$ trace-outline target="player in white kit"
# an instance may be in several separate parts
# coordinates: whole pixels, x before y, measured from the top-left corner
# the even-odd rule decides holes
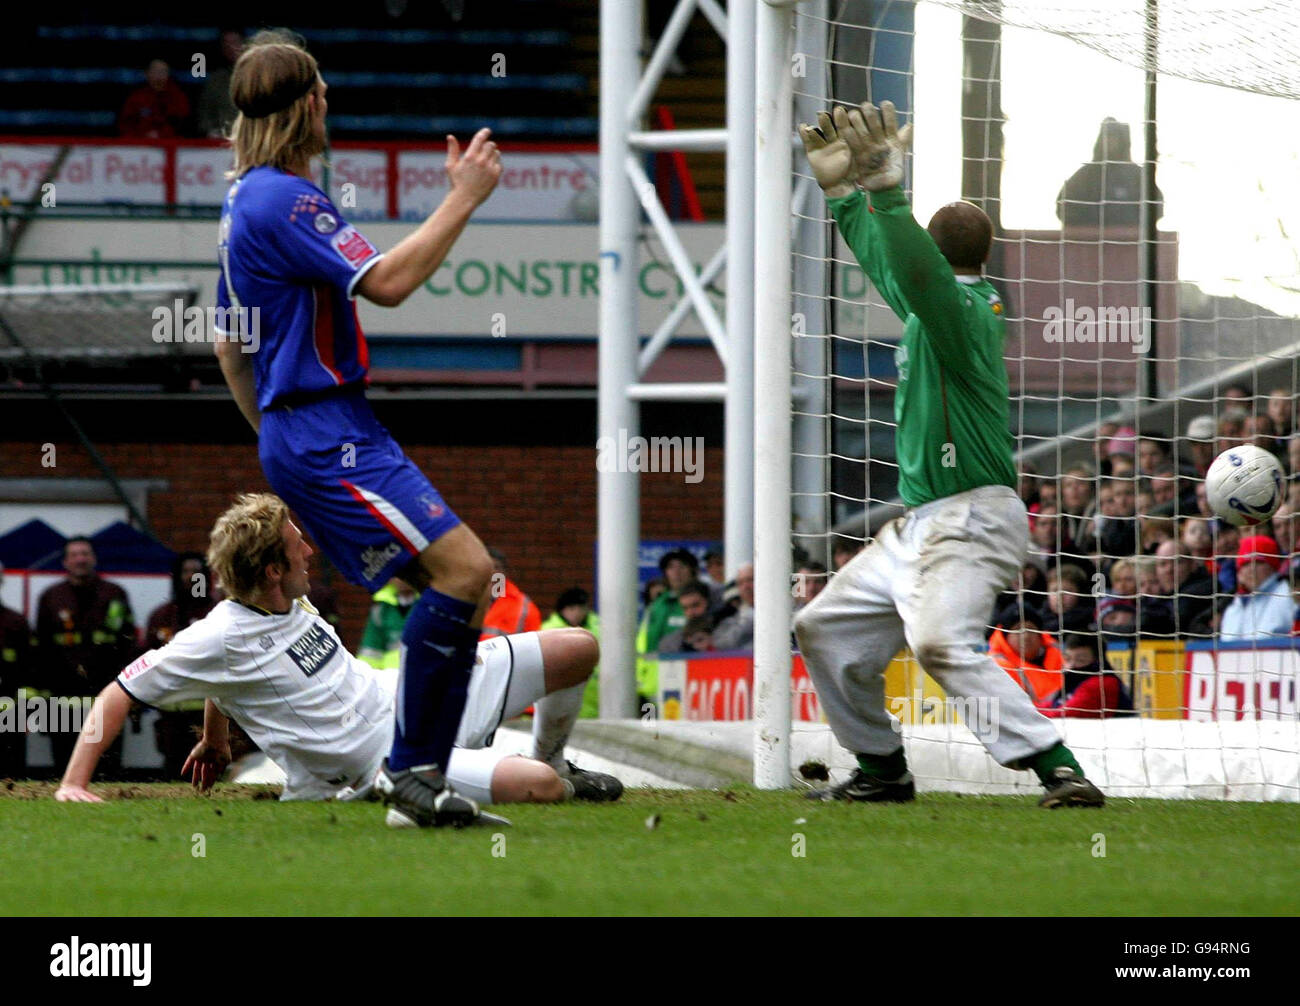
[[[209,615],[176,635],[169,643],[140,657],[98,696],[55,798],[64,801],[98,801],[87,788],[100,753],[117,736],[133,703],[161,706],[201,698],[206,700],[204,735],[185,766],[201,789],[209,788],[229,761],[228,719],[234,719],[287,776],[282,799],[323,799],[367,790],[392,743],[398,682],[392,674],[378,671],[349,653],[332,629],[305,600],[310,549],[277,496],[262,494],[241,497],[215,524],[209,561],[231,598],[217,604]],[[614,777],[581,770],[564,761],[563,750],[577,713],[558,726],[535,723],[535,759],[510,756],[488,748],[498,725],[548,695],[580,694],[599,654],[595,638],[582,629],[562,629],[495,638],[479,644],[466,706],[447,773],[459,793],[483,802],[551,801],[572,798],[616,800],[623,788]],[[395,808],[389,808],[390,826],[415,826]]]

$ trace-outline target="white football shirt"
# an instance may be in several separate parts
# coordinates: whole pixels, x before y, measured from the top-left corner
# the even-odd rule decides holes
[[[211,698],[221,712],[241,725],[269,758],[283,769],[288,779],[281,799],[324,799],[376,769],[392,744],[394,687],[346,650],[332,627],[301,598],[284,614],[264,613],[231,600],[220,601],[206,617],[177,633],[167,645],[146,653],[119,674],[117,681],[137,701],[164,708],[182,701]]]

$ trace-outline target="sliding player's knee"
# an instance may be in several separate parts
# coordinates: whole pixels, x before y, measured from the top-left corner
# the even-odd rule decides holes
[[[565,788],[563,782],[553,768],[543,762],[523,757],[514,756],[501,760],[493,773],[492,792],[494,802],[505,803],[535,802],[540,803],[558,802],[565,797]]]
[[[584,629],[574,627],[547,630],[541,634],[541,645],[548,693],[580,684],[587,680],[599,659],[599,644],[591,633]]]
[[[592,632],[579,628],[567,629],[566,645],[568,652],[569,675],[573,684],[578,684],[586,680],[599,660],[600,650],[598,642]]]

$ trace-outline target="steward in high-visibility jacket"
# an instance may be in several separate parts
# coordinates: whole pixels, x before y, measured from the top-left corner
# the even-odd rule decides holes
[[[1042,702],[1061,690],[1064,682],[1064,660],[1060,649],[1052,636],[1041,631],[1041,620],[1037,613],[1027,609],[1021,614],[1013,613],[999,619],[999,626],[989,638],[989,655],[1008,672],[1036,703]]]
[[[600,635],[600,616],[590,610],[590,596],[586,590],[576,587],[564,591],[557,600],[554,611],[541,625],[541,629],[576,627],[585,629],[593,634],[599,643]],[[599,664],[592,669],[584,691],[580,718],[599,718]]]
[[[518,586],[502,574],[495,574],[501,578],[495,582],[500,584],[499,592],[485,614],[480,639],[488,639],[497,636],[540,630],[542,621],[539,608]]]
[[[357,656],[377,669],[399,671],[400,647],[405,621],[417,597],[409,587],[395,579],[391,581],[372,596],[372,603]]]

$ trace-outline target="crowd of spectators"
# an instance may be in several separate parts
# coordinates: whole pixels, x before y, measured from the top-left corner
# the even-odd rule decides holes
[[[1192,420],[1180,437],[1108,423],[1100,426],[1091,462],[1068,465],[1054,478],[1023,465],[1018,491],[1029,512],[1031,549],[1017,582],[998,599],[988,625],[989,648],[1038,700],[1044,697],[1031,687],[1046,666],[1069,686],[1063,649],[1068,641],[1094,641],[1098,665],[1104,673],[1106,647],[1138,640],[1268,641],[1291,636],[1300,625],[1295,520],[1300,500],[1300,444],[1293,393],[1277,388],[1258,404],[1246,388],[1229,388],[1215,418],[1205,415]],[[1241,530],[1216,517],[1206,502],[1204,478],[1211,461],[1223,450],[1249,443],[1275,454],[1289,475],[1287,496],[1270,522]],[[1131,709],[1131,698],[1108,679],[1091,684],[1075,703],[1061,702],[1061,709],[1076,710],[1090,701],[1112,711]]]
[[[1050,716],[1081,716],[1132,712],[1132,698],[1107,662],[1107,649],[1141,640],[1265,641],[1300,633],[1300,569],[1296,525],[1300,509],[1300,441],[1292,392],[1278,388],[1258,405],[1246,388],[1232,387],[1215,415],[1191,419],[1181,437],[1104,422],[1099,429],[1091,461],[1068,464],[1054,477],[1023,465],[1018,490],[1030,514],[1030,549],[1015,583],[998,596],[986,632],[989,652]],[[642,696],[654,695],[653,661],[656,654],[750,649],[753,641],[753,566],[742,566],[734,583],[719,585],[717,571],[701,572],[694,556],[682,550],[663,556],[660,577],[648,584],[638,651],[643,660],[639,680]],[[1219,452],[1248,442],[1276,454],[1289,476],[1288,496],[1270,522],[1241,530],[1214,516],[1204,492],[1204,474]],[[818,563],[797,554],[792,594],[795,610],[810,602],[834,574]],[[830,552],[837,571],[863,547],[860,540],[837,536]]]

